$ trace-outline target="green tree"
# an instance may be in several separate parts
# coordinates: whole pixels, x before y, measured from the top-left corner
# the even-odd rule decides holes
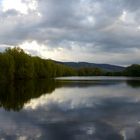
[[[5,54],[9,54],[9,55],[13,56],[15,64],[15,73],[14,75],[16,79],[28,79],[33,78],[34,68],[33,62],[31,58],[32,57],[27,54],[21,49],[17,47],[14,48],[10,48],[6,49]]]
[[[127,67],[124,71],[124,75],[129,76],[133,76],[137,77],[140,76],[140,65],[136,64],[134,64],[132,65]]]
[[[9,80],[13,80],[14,78],[15,67],[14,66],[14,61],[13,57],[9,54],[7,54],[3,53],[3,55],[1,52],[0,57],[0,79],[4,80],[8,79]]]

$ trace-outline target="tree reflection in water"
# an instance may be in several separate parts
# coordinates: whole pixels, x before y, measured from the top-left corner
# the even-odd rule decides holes
[[[56,86],[57,88],[58,84],[59,83],[52,79],[48,79],[50,80],[30,80],[24,81],[6,82],[1,82],[0,85],[0,107],[3,107],[5,110],[10,111],[10,110],[19,111],[23,108],[24,104],[31,100],[29,99],[37,98],[44,94],[48,94],[52,93]]]
[[[131,80],[123,81],[111,81],[103,80],[83,81],[70,81],[60,80],[62,81],[52,79],[49,79],[45,80],[20,80],[12,82],[0,82],[0,107],[2,107],[6,110],[8,111],[12,110],[15,111],[19,111],[23,108],[24,104],[30,101],[31,99],[40,97],[41,95],[45,94],[49,94],[53,92],[56,88],[61,87],[84,87],[82,88],[96,86],[101,85],[106,87],[106,86],[118,84],[121,82],[126,82],[127,85],[135,88],[139,88],[140,86],[140,81]]]
[[[126,83],[133,88],[140,88],[140,80],[127,80]]]

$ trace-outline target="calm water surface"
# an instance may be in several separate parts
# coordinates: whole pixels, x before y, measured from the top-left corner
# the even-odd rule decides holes
[[[71,77],[69,78],[58,78],[55,80],[25,81],[18,81],[14,83],[0,83],[0,139],[3,140],[140,140],[140,78],[108,77]]]

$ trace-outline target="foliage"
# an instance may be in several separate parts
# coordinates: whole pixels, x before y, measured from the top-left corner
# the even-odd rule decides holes
[[[102,69],[96,68],[82,68],[78,69],[78,75],[81,76],[99,76],[103,74],[104,73],[100,70]]]
[[[136,64],[134,64],[130,66],[125,69],[124,74],[124,75],[129,76],[134,76],[139,77],[140,75],[140,65]]]
[[[28,79],[33,78],[34,69],[33,64],[33,60],[32,62],[31,56],[30,56],[27,54],[21,49],[17,47],[12,49],[10,48],[6,49],[5,54],[6,55],[10,55],[12,56],[14,60],[15,70],[14,77],[17,79]]]
[[[22,79],[33,79],[33,78],[37,79],[54,78],[52,77],[76,75],[76,70],[64,65],[55,63],[54,61],[50,60],[43,59],[39,57],[33,57],[24,52],[21,48],[17,47],[13,48],[9,48],[5,50],[5,52],[0,54],[0,79],[4,80],[9,79],[7,80]]]
[[[9,48],[4,51],[6,52],[0,53],[0,80],[4,80],[25,79],[43,79],[56,77],[67,76],[98,76],[102,75],[113,76],[123,76],[121,75],[130,76],[140,76],[140,65],[132,65],[128,67],[122,72],[107,72],[101,70],[101,69],[94,67],[96,68],[91,67],[73,68],[69,66],[67,66],[63,64],[58,63],[52,60],[44,59],[43,59],[39,57],[33,57],[24,52],[21,48],[17,47],[13,48]]]
[[[14,77],[15,70],[14,65],[14,61],[13,57],[9,54],[7,54],[3,53],[3,55],[1,52],[0,57],[0,79],[4,80],[8,79],[12,80]]]

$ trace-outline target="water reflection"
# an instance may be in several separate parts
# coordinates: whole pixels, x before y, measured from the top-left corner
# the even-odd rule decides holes
[[[23,81],[5,82],[1,82],[0,85],[0,107],[2,107],[7,110],[13,110],[18,111],[22,109],[25,103],[27,103],[31,99],[40,97],[43,94],[48,94],[53,92],[58,85],[58,84],[55,80],[49,79],[51,80],[41,80],[37,81],[33,80]]]
[[[30,140],[34,139],[41,140],[106,140],[139,140],[140,134],[140,82],[137,80],[130,81],[130,80],[108,80],[76,81],[66,81],[62,80],[60,81],[50,80],[48,81],[28,81],[18,82],[14,84],[1,84],[0,91],[1,94],[0,97],[1,106],[8,110],[20,110],[20,112],[6,111],[1,108],[0,111],[0,139],[6,139],[10,140],[17,139],[25,139]],[[135,86],[136,82],[138,84]]]
[[[103,86],[107,87],[108,86],[120,84],[125,82],[124,81],[112,80],[114,81],[103,80],[85,81],[67,81],[63,80],[59,81],[59,80],[50,79],[48,80],[31,80],[23,81],[5,82],[7,83],[0,82],[0,107],[2,107],[5,109],[10,111],[11,110],[18,111],[22,109],[25,103],[29,102],[31,98],[32,99],[37,98],[43,95],[51,93],[57,88],[63,87],[67,88],[66,87],[72,88],[77,87],[82,88],[102,86],[103,88]],[[129,80],[128,79],[127,84],[135,88],[136,87],[140,87],[140,81],[133,81]]]
[[[130,86],[134,88],[140,88],[140,80],[127,80],[126,83]]]

